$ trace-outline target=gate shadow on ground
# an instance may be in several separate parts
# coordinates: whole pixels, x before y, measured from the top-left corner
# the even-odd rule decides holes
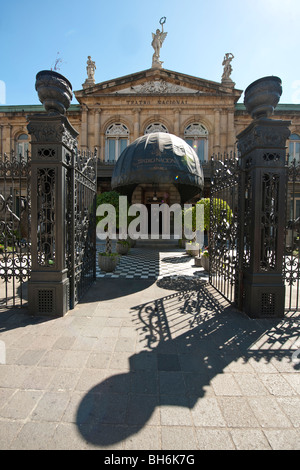
[[[12,275],[11,278],[6,282],[0,278],[0,309],[3,308],[9,307],[26,305],[28,301],[28,281],[24,281],[20,282],[19,280],[15,280]]]
[[[286,342],[298,337],[299,332],[297,323],[287,320],[284,329],[280,328],[282,322],[275,320],[259,321],[251,320],[240,312],[228,306],[212,287],[203,281],[174,276],[157,281],[161,286],[176,291],[172,294],[131,308],[131,313],[141,338],[141,352],[130,356],[130,371],[111,376],[90,390],[84,397],[77,410],[77,426],[85,440],[97,446],[106,446],[116,444],[135,434],[148,423],[156,407],[184,407],[192,410],[199,398],[203,397],[212,379],[236,362],[281,360],[291,359],[292,350],[286,347]],[[276,349],[271,349],[276,342]]]
[[[127,296],[135,293],[140,292],[148,288],[157,281],[154,279],[137,279],[115,278],[102,278],[101,280],[97,279],[93,287],[99,286],[99,289],[91,288],[86,292],[82,298],[79,303],[82,304],[105,301]]]
[[[165,263],[179,264],[183,263],[190,262],[191,258],[191,256],[187,255],[181,255],[183,256],[178,256],[166,257],[162,259],[162,262]]]

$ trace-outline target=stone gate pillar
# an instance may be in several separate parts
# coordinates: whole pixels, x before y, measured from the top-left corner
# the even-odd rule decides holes
[[[77,132],[71,125],[65,115],[57,113],[37,114],[31,117],[28,126],[28,131],[31,136],[32,165],[31,210],[31,231],[32,235],[31,246],[32,267],[31,278],[28,284],[28,291],[29,313],[35,315],[63,316],[69,309],[69,282],[67,268],[67,172],[73,159],[73,153],[77,145]]]
[[[266,86],[262,79],[254,83],[258,88],[257,92],[249,86],[245,93],[245,103],[247,110],[251,113],[254,120],[246,129],[237,136],[240,155],[241,177],[240,222],[241,226],[240,247],[240,306],[251,318],[268,317],[280,317],[284,315],[285,291],[283,275],[283,265],[286,210],[286,187],[287,183],[285,162],[286,158],[286,141],[290,134],[289,127],[290,121],[274,120],[269,118],[278,102],[282,90],[274,88],[273,83]],[[257,97],[259,93],[267,95],[279,95],[275,106],[262,105]],[[255,105],[251,110],[249,94]],[[262,98],[267,101],[266,96]]]

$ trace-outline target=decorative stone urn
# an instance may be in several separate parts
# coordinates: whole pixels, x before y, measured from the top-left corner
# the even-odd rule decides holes
[[[259,79],[255,81],[246,88],[244,95],[244,103],[246,107],[247,111],[252,117],[253,119],[266,118],[272,115],[280,99],[282,92],[282,83],[280,78],[275,76],[268,76]]]
[[[72,86],[70,82],[62,75],[54,71],[44,70],[39,72],[36,76],[36,80],[35,87],[40,101],[43,105],[48,113],[62,114],[64,115],[69,107],[72,99]]]
[[[109,255],[105,253],[99,253],[98,256],[98,263],[101,270],[105,272],[110,272],[114,271],[119,261],[119,255],[117,254],[111,254]]]
[[[130,248],[134,248],[136,245],[136,240],[129,237],[128,238],[127,240],[130,244]]]
[[[202,267],[203,267],[205,271],[209,272],[209,256],[202,254],[201,257],[201,261]]]
[[[199,255],[200,245],[197,243],[186,243],[186,253],[194,257]]]
[[[130,249],[130,242],[128,241],[118,241],[116,244],[116,250],[118,254],[123,255],[127,255]]]

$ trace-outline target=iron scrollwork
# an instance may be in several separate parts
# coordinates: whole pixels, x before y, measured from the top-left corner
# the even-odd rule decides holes
[[[38,257],[38,265],[45,267],[50,268],[55,266],[55,196],[56,178],[55,169],[51,168],[40,168],[37,175],[38,181],[38,231],[37,235]]]
[[[287,208],[286,235],[285,240],[285,254],[283,262],[283,266],[284,278],[286,286],[286,307],[290,310],[297,310],[300,306],[300,215],[296,211],[296,196],[300,191],[300,162],[294,159],[288,162],[287,171],[288,181],[287,202],[286,200]]]
[[[31,167],[29,153],[27,152],[26,156],[17,155],[13,151],[9,157],[7,154],[0,156],[0,281],[2,295],[1,293],[0,303],[9,306],[22,305],[24,301],[23,294],[23,285],[30,277],[31,270],[30,233],[31,202],[30,191]]]
[[[271,271],[277,267],[277,256],[276,252],[278,229],[278,204],[279,184],[280,178],[278,174],[271,172],[264,173],[262,180],[262,187],[261,230],[261,248],[260,269],[263,271]]]
[[[77,151],[72,154],[74,155],[73,165],[70,165],[67,176],[67,187],[68,213],[67,218],[68,274],[70,281],[70,295],[71,309],[77,303],[90,285],[94,281],[96,274],[96,185],[96,155],[89,151]]]
[[[238,160],[234,154],[215,157],[212,160],[212,180],[210,206],[210,223],[209,244],[210,266],[210,282],[218,290],[230,301],[235,302],[235,291],[237,290],[238,276],[238,248],[237,250],[239,221],[238,216],[238,194],[240,173]]]

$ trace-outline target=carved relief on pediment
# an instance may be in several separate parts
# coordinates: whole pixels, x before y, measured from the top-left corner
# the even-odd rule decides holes
[[[124,93],[125,94],[129,93],[132,94],[166,94],[171,93],[169,94],[184,93],[195,93],[199,91],[192,89],[186,87],[170,83],[160,79],[161,80],[156,80],[145,82],[144,84],[131,86],[132,87],[124,89],[117,92],[120,94]]]

